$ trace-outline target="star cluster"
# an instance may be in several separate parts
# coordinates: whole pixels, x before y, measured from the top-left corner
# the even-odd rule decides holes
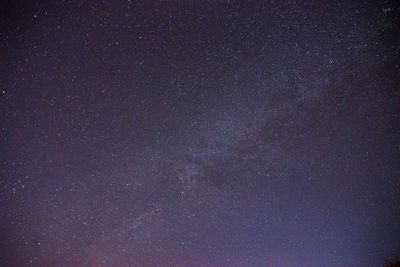
[[[6,1],[2,4],[0,19],[0,266],[193,266],[340,267],[382,266],[383,260],[400,254],[400,138],[399,134],[400,74],[400,3],[395,1],[74,1]]]

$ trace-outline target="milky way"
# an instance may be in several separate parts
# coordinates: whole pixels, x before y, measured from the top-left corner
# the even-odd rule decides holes
[[[384,260],[400,254],[400,138],[399,134],[400,74],[400,2],[394,1],[123,1],[4,1],[1,8],[0,27],[0,266],[184,266],[351,267],[382,266]]]

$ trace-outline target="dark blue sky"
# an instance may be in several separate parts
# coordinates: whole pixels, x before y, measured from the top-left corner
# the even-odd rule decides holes
[[[187,266],[350,267],[383,266],[383,260],[400,254],[400,145],[399,141],[400,67],[400,4],[394,1],[123,1],[4,1],[0,8],[0,266]]]

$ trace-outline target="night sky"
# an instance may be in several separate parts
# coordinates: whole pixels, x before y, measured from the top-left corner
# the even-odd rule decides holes
[[[0,15],[0,267],[42,266],[107,267],[129,266],[192,267],[213,266],[320,267],[380,267],[384,260],[400,254],[400,5],[397,1],[289,1],[149,1],[2,1]]]

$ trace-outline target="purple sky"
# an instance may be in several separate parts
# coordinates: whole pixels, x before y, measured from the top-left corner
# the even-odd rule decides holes
[[[192,267],[215,266],[315,267],[381,267],[384,260],[400,254],[400,5],[398,1],[137,1],[2,1],[0,21],[0,267],[42,266],[135,266]]]

